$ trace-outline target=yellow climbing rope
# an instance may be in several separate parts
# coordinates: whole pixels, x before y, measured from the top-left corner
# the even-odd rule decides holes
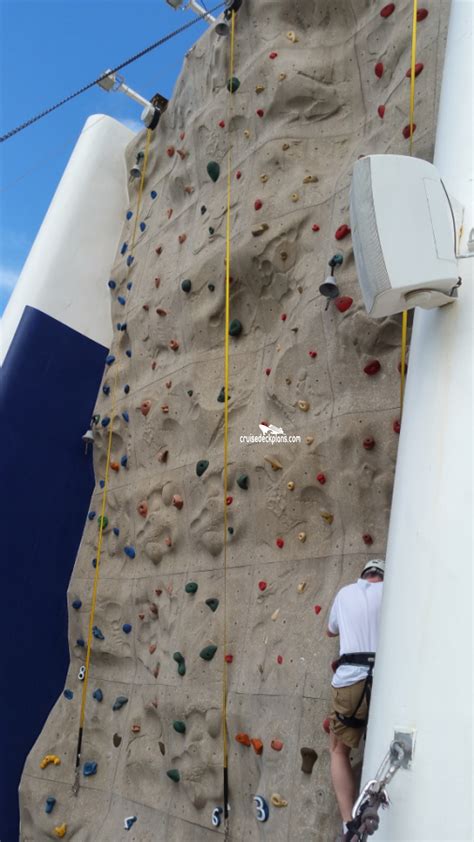
[[[95,613],[100,573],[100,565],[103,539],[104,523],[107,499],[110,469],[114,420],[116,416],[117,384],[120,367],[117,365],[115,371],[112,390],[112,408],[109,426],[104,483],[99,524],[99,531],[96,558],[96,564],[93,584],[91,606],[89,621],[84,675],[82,688],[78,742],[76,754],[75,779],[73,790],[77,795],[79,784],[79,772],[87,695]],[[149,128],[147,131],[143,166],[138,193],[136,211],[130,251],[130,256],[134,254],[139,213],[141,205],[152,132]],[[131,262],[127,271],[126,279],[128,279],[131,269]]]
[[[228,486],[228,443],[229,431],[228,410],[229,388],[229,341],[230,319],[230,265],[231,243],[231,174],[232,162],[230,132],[230,104],[234,84],[230,81],[231,90],[229,94],[227,119],[228,133],[227,173],[227,200],[226,233],[225,282],[225,332],[224,355],[224,445],[223,486],[224,530],[223,552],[224,558],[223,643],[223,678],[222,701],[222,727],[224,782],[224,819],[228,820],[228,792],[227,769],[228,765],[227,730],[226,715],[227,711],[228,680],[226,655],[227,643],[227,547],[228,525],[227,508]],[[235,12],[232,11],[230,42],[230,70],[229,79],[233,81],[234,65],[235,33]]]

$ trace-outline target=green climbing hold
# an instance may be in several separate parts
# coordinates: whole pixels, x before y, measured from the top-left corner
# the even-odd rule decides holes
[[[205,601],[207,606],[214,612],[216,611],[219,605],[219,600],[216,598],[210,598]]]
[[[103,515],[105,516],[99,516],[97,522],[99,529],[101,526],[102,524],[103,529],[106,529],[108,525],[108,520],[107,516]]]
[[[169,778],[177,784],[180,780],[180,774],[178,770],[176,769],[169,769],[166,774]]]
[[[231,321],[229,328],[229,335],[235,337],[239,336],[242,332],[242,326],[241,322],[237,319],[235,319]]]
[[[217,398],[217,401],[223,403],[225,402],[225,389],[224,385],[221,389],[219,394]]]
[[[188,396],[191,396],[189,397],[193,396],[193,390],[191,389],[187,391]]]
[[[220,167],[218,163],[214,161],[210,161],[207,165],[207,170],[208,174],[213,182],[215,182],[218,180],[220,173]]]
[[[173,658],[178,664],[178,673],[180,676],[184,676],[186,672],[185,660],[183,656],[180,652],[176,652],[173,654]]]
[[[192,283],[191,285],[191,280],[187,279],[184,279],[181,284],[181,288],[185,293],[189,293],[191,291]]]
[[[203,648],[199,654],[202,659],[207,661],[211,661],[217,651],[217,646],[213,645],[209,645]]]
[[[227,86],[227,88],[230,93],[233,93],[237,91],[240,86],[240,82],[238,78],[237,77],[233,77],[228,81]]]
[[[241,474],[237,479],[237,483],[240,488],[244,490],[247,490],[249,486],[249,480],[248,475],[244,474]]]
[[[215,233],[215,229],[213,227],[209,227],[208,230],[210,236],[211,236]]]
[[[198,584],[195,582],[190,581],[192,582],[188,582],[185,586],[185,592],[189,594],[194,594],[197,592],[198,588]]]
[[[196,473],[198,477],[201,477],[205,472],[209,466],[209,461],[207,460],[201,460],[197,462],[196,469]]]
[[[182,721],[177,720],[173,721],[173,727],[176,732],[183,734],[186,732],[186,724]]]

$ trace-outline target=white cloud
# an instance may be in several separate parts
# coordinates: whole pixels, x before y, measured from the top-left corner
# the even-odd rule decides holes
[[[18,270],[14,270],[0,265],[0,287],[2,291],[6,291],[10,292],[14,288],[16,284],[20,274]]]
[[[136,133],[144,129],[144,125],[140,122],[132,119],[126,118],[118,118],[122,124],[128,128],[135,133]]]

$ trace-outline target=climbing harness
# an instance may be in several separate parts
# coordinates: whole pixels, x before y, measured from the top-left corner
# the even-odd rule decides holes
[[[364,684],[361,696],[357,705],[350,717],[336,712],[337,719],[344,725],[348,727],[357,728],[366,727],[368,718],[362,719],[357,717],[356,715],[364,699],[367,698],[367,705],[369,708],[373,676],[373,670],[375,663],[375,652],[361,652],[359,653],[352,653],[344,654],[334,662],[334,670],[343,665],[355,665],[368,666],[369,668]]]
[[[104,483],[101,508],[101,514],[99,520],[99,532],[89,622],[85,665],[80,670],[80,679],[83,683],[82,689],[78,739],[76,754],[74,780],[72,790],[74,794],[78,794],[80,782],[80,771],[81,755],[90,664],[92,643],[92,639],[94,635],[94,622],[100,573],[100,564],[104,529],[107,523],[105,514],[106,508],[111,461],[111,457],[114,420],[116,416],[116,401],[119,366],[115,370],[112,393],[112,408],[109,426]],[[143,166],[137,198],[137,202],[134,225],[131,242],[130,255],[133,259],[136,239],[138,221],[141,205],[150,146],[153,130],[147,129]],[[133,261],[128,262],[127,278],[129,277]]]

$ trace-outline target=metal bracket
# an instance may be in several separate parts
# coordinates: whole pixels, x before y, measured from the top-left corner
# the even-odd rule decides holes
[[[403,748],[404,755],[400,763],[401,768],[409,769],[414,754],[415,738],[415,731],[394,731],[394,742],[399,744]]]

